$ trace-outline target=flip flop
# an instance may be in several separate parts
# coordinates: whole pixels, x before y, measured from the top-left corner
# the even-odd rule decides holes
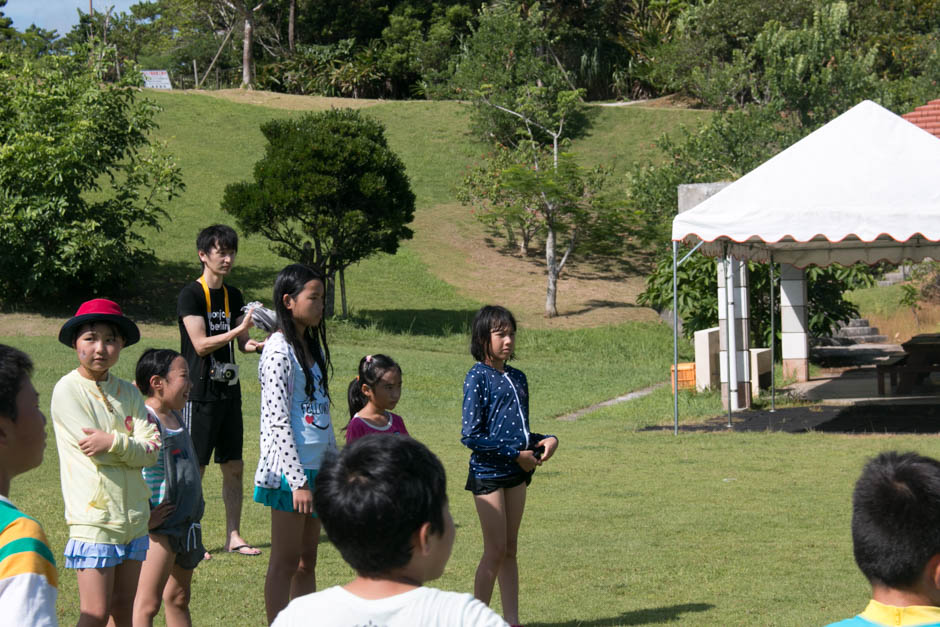
[[[249,544],[242,544],[228,549],[228,552],[246,556],[256,556],[261,554],[261,551],[255,547],[254,547]]]

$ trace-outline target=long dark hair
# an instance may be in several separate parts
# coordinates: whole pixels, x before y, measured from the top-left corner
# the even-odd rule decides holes
[[[372,390],[389,370],[397,370],[401,375],[401,367],[391,358],[382,354],[366,355],[360,360],[357,377],[350,382],[347,393],[347,397],[349,408],[350,420],[368,403],[368,399],[361,390],[363,384],[368,385]]]
[[[325,317],[321,317],[319,324],[314,328],[306,328],[303,337],[298,337],[291,312],[284,303],[284,294],[295,299],[310,280],[318,280],[326,287],[325,275],[319,270],[302,264],[291,264],[282,269],[275,281],[273,295],[277,326],[294,350],[296,356],[302,367],[305,379],[305,392],[308,397],[313,397],[316,389],[315,382],[310,372],[311,364],[307,364],[304,346],[308,348],[321,372],[324,390],[329,399],[327,368],[332,372],[332,368],[325,327]]]

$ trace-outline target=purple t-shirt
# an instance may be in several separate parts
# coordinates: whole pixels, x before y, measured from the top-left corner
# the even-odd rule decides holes
[[[390,419],[386,426],[381,428],[373,426],[361,418],[357,415],[351,419],[346,429],[346,443],[348,444],[363,436],[374,433],[385,434],[399,434],[409,436],[408,432],[401,417],[388,411],[387,414]]]

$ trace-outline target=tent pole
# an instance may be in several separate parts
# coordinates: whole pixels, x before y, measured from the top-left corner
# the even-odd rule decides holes
[[[677,271],[678,241],[672,241],[673,265],[673,345],[673,371],[672,375],[674,416],[674,435],[678,435],[678,324],[677,301]]]
[[[727,244],[724,244],[724,271],[726,304],[726,345],[726,365],[728,422],[727,427],[732,429],[732,418],[733,404],[736,404],[737,386],[733,384],[737,373],[732,371],[732,359],[736,358],[732,354],[736,348],[733,341],[734,327],[733,284],[733,271],[731,265],[731,259],[727,253]]]
[[[770,305],[771,327],[770,345],[771,351],[771,413],[775,412],[775,342],[776,338],[775,319],[775,297],[774,274],[774,265],[772,252],[771,251],[769,264],[770,274]]]

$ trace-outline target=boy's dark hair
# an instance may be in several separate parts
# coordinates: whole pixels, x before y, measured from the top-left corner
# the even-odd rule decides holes
[[[472,321],[471,326],[470,352],[476,361],[485,362],[487,358],[492,357],[490,350],[491,344],[490,340],[492,331],[510,329],[515,333],[517,326],[513,314],[506,308],[496,305],[488,305],[481,308],[475,315]],[[510,359],[515,357],[514,351]]]
[[[330,456],[323,464],[316,478],[315,497],[316,510],[329,537],[344,558],[361,576],[376,577],[405,566],[412,558],[412,536],[425,523],[429,523],[432,534],[443,535],[445,526],[443,511],[447,501],[445,471],[439,459],[423,444],[407,436],[370,434],[346,446],[338,456]]]
[[[901,589],[912,587],[921,576],[929,560],[940,551],[940,461],[913,453],[885,452],[868,462],[856,484],[853,497],[852,533],[855,559],[860,569],[870,582]]]
[[[26,378],[33,373],[33,364],[30,358],[23,352],[7,345],[0,344],[0,416],[6,417],[15,422],[17,418],[17,396]]]
[[[208,254],[213,247],[230,250],[237,253],[238,247],[238,236],[234,229],[226,225],[220,224],[215,224],[205,228],[198,234],[196,242],[197,250]]]
[[[154,375],[166,378],[172,363],[181,354],[171,349],[162,349],[148,348],[140,357],[135,368],[135,382],[138,389],[144,396],[149,396],[151,392],[150,380]]]
[[[391,358],[382,354],[366,355],[360,360],[357,377],[350,382],[347,392],[347,399],[349,408],[350,420],[369,402],[367,398],[360,389],[364,383],[374,390],[376,385],[386,373],[392,370],[397,370],[401,375],[401,367]]]

